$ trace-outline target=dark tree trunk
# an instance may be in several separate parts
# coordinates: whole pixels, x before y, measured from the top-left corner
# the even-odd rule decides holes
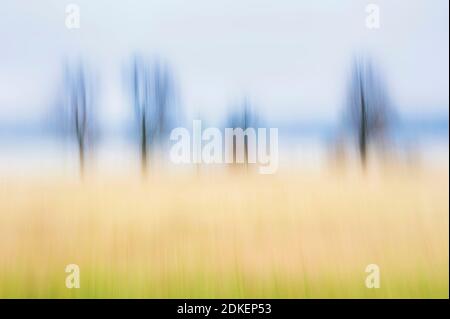
[[[83,178],[84,178],[85,165],[85,148],[84,143],[82,138],[80,139],[79,137],[78,141],[79,157],[79,161],[80,177]]]
[[[364,169],[365,169],[366,165],[367,157],[367,117],[366,102],[364,98],[364,94],[365,94],[363,87],[362,78],[360,81],[360,85],[361,107],[360,113],[361,119],[360,118],[359,140],[359,150],[361,162]]]
[[[146,131],[147,133],[146,122],[146,118],[144,114],[141,119],[141,171],[144,177],[145,176],[147,175],[147,162],[148,153],[147,146],[148,148],[147,140],[147,136]]]

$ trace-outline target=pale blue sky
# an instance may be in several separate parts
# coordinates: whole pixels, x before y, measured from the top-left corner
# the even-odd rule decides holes
[[[280,119],[305,118],[335,118],[342,108],[350,62],[354,54],[369,51],[383,70],[394,104],[404,113],[440,112],[448,111],[449,59],[448,0],[397,0],[393,1],[329,0],[316,1],[286,0],[181,0],[125,1],[99,0],[55,1],[3,0],[0,7],[0,119],[32,117],[41,112],[52,99],[60,79],[63,57],[83,56],[98,74],[100,81],[100,107],[106,121],[115,122],[128,118],[131,110],[121,79],[121,69],[134,50],[150,55],[157,54],[169,61],[177,76],[181,99],[188,115],[201,114],[213,120],[221,117],[230,103],[247,94],[266,117]],[[65,26],[65,6],[70,2],[79,4],[81,11],[81,30],[68,30]],[[371,31],[365,27],[365,6],[369,3],[380,4],[381,29]]]

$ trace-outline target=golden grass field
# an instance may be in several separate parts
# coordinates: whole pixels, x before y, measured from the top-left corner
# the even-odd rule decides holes
[[[268,176],[243,176],[209,175],[197,177],[150,177],[147,181],[113,178],[90,178],[83,181],[59,178],[35,179],[1,179],[0,188],[0,298],[255,298],[449,298],[449,190],[448,169],[397,171],[369,175],[338,173],[297,173]],[[80,266],[81,288],[68,290],[65,285],[65,265],[74,263]],[[365,287],[365,266],[375,263],[380,266],[381,286],[378,290]]]

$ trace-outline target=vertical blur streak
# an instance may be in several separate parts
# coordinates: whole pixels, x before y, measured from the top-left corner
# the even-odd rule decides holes
[[[171,124],[170,119],[173,106],[174,88],[172,75],[168,67],[159,61],[155,61],[151,64],[141,57],[136,54],[132,59],[131,84],[132,100],[135,116],[136,129],[139,141],[140,149],[141,171],[143,176],[147,175],[148,168],[148,154],[150,150],[155,150],[156,147],[163,142],[163,138],[166,137]]]
[[[386,88],[379,74],[379,70],[373,66],[371,59],[367,57],[355,59],[349,85],[346,120],[349,126],[351,132],[356,138],[361,164],[365,169],[370,145],[377,151],[383,152],[388,142],[394,112],[390,104]]]

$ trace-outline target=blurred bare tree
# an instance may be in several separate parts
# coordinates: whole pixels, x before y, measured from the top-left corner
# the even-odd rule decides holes
[[[389,129],[393,119],[394,113],[390,103],[385,84],[370,59],[366,58],[362,58],[354,60],[349,86],[346,117],[347,122],[352,132],[356,138],[358,151],[362,165],[366,167],[369,146],[384,147],[388,139]]]
[[[140,148],[141,168],[142,174],[146,176],[148,169],[148,162],[149,152],[162,142],[163,137],[167,135],[170,128],[174,94],[174,86],[172,74],[167,66],[159,61],[148,63],[141,57],[135,55],[132,60],[131,79],[131,92],[135,116]]]
[[[233,128],[233,129],[240,128],[245,132],[246,129],[251,127],[257,129],[258,125],[258,120],[257,116],[254,112],[252,105],[247,97],[245,97],[235,110],[234,112],[230,114],[227,120],[226,127]],[[248,136],[244,136],[244,166],[248,167],[249,152],[248,145]],[[236,136],[233,136],[233,150],[234,164],[236,164],[236,152],[237,154],[236,145],[237,145]]]
[[[94,83],[92,75],[81,61],[74,63],[65,63],[63,70],[63,75],[58,89],[45,120],[50,132],[56,136],[71,141],[75,140],[75,142],[79,157],[79,165],[80,177],[84,177],[88,150],[93,147],[93,143],[96,136],[97,130],[96,119],[94,109]]]
[[[85,166],[88,143],[92,141],[94,129],[93,97],[92,95],[93,91],[87,75],[86,68],[81,62],[74,66],[66,65],[65,74],[65,84],[66,110],[69,122],[69,133],[74,135],[79,155],[79,163],[80,175],[83,177],[85,170]]]
[[[79,155],[80,171],[83,176],[83,172],[84,174],[86,148],[87,130],[87,105],[85,77],[83,69],[80,67],[73,76],[72,81],[70,88],[70,103],[72,114],[73,123],[76,139],[78,146]]]

